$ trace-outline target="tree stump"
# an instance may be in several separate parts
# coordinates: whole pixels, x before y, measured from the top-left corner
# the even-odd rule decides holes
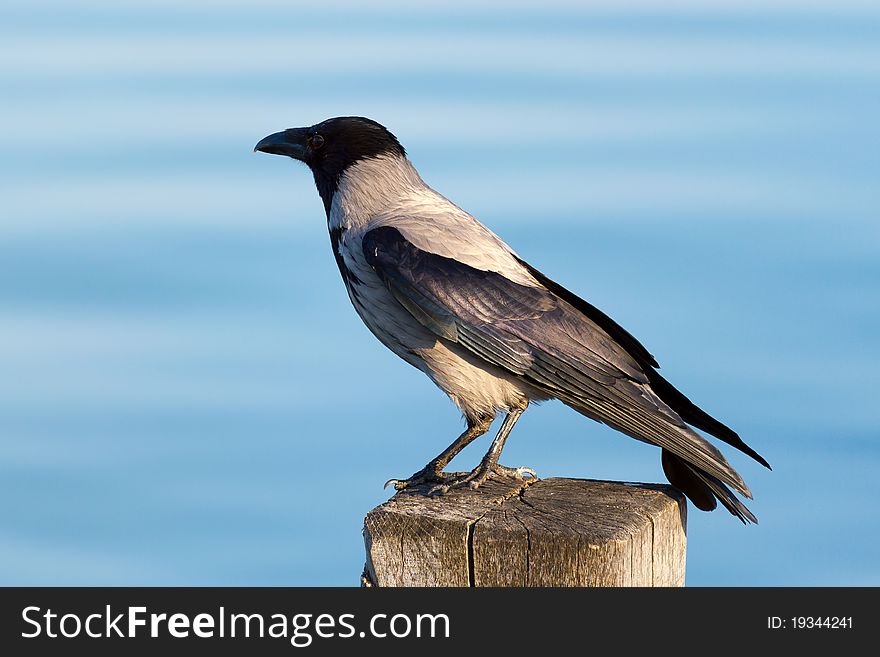
[[[684,586],[685,574],[686,534],[686,502],[684,496],[671,486],[572,479],[520,480],[502,478],[490,480],[478,490],[454,490],[441,497],[426,497],[426,487],[401,492],[366,515],[364,529],[366,564],[361,583],[366,586],[501,587],[546,586]]]

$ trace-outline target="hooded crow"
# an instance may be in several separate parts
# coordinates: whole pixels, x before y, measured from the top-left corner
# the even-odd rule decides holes
[[[530,402],[556,398],[583,415],[661,449],[661,463],[667,478],[701,510],[713,510],[719,502],[743,522],[758,522],[730,488],[751,499],[749,488],[720,451],[691,427],[695,427],[739,449],[769,469],[770,465],[732,430],[700,409],[658,373],[658,363],[642,344],[607,315],[528,264],[488,228],[424,183],[397,139],[381,124],[363,117],[337,117],[306,128],[293,128],[267,136],[256,145],[255,151],[288,156],[309,165],[326,212],[333,253],[352,303],[369,330],[391,351],[429,376],[462,411],[468,427],[450,446],[407,480],[389,480],[399,490],[429,482],[435,495],[463,485],[476,489],[492,475],[536,476],[530,468],[508,468],[498,463],[506,438]],[[486,432],[499,412],[506,414],[499,431],[479,465],[469,474],[448,475],[442,470],[467,445]]]

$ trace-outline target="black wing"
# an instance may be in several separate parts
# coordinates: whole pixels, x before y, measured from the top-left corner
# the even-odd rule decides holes
[[[621,345],[639,364],[649,379],[652,390],[686,422],[718,438],[745,453],[767,468],[772,469],[768,462],[758,453],[743,441],[736,432],[701,409],[657,372],[655,368],[659,368],[657,361],[637,339],[603,312],[557,283],[521,259],[517,258],[521,265],[541,284],[580,311],[594,322]]]
[[[454,342],[491,364],[504,369],[589,416],[638,439],[657,445],[750,498],[749,489],[719,451],[695,432],[650,389],[650,380],[640,362],[596,323],[552,290],[518,284],[495,272],[488,272],[417,248],[393,227],[377,227],[364,235],[362,246],[365,258],[402,306],[418,321],[440,338]]]

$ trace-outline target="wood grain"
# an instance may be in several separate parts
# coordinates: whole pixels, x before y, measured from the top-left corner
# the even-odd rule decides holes
[[[376,586],[492,586],[496,587],[553,586],[684,586],[685,574],[686,534],[686,503],[683,495],[671,486],[574,479],[518,480],[502,478],[490,480],[478,490],[454,490],[442,497],[427,497],[422,489],[403,491],[370,512],[365,519],[364,534],[367,557],[362,584]]]

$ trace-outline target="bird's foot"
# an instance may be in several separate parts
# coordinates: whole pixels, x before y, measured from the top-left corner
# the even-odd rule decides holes
[[[408,478],[403,480],[395,479],[389,479],[382,488],[387,488],[390,484],[398,491],[422,485],[433,484],[442,484],[450,477],[444,473],[440,472],[430,464],[419,471],[415,473]]]
[[[507,477],[525,481],[527,474],[530,479],[538,479],[537,475],[534,469],[527,467],[512,468],[495,463],[482,464],[470,473],[448,477],[446,480],[436,485],[427,492],[432,496],[442,496],[450,490],[467,487],[475,491],[490,478],[499,477]]]

